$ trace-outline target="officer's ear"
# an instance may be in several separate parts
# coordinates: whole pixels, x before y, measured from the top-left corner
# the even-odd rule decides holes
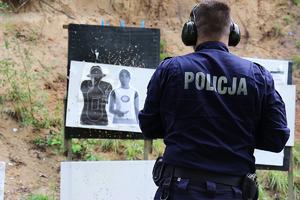
[[[238,25],[232,21],[230,28],[230,32],[228,46],[237,46],[240,41],[241,37],[240,31]]]
[[[183,42],[186,46],[192,46],[196,45],[197,37],[197,29],[194,22],[192,21],[190,21],[185,23],[183,29],[182,28],[182,33],[181,37]]]

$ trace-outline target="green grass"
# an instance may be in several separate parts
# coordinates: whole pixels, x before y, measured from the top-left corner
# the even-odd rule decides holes
[[[293,148],[293,165],[295,166],[299,165],[297,166],[300,166],[300,142],[298,142],[300,141],[296,142],[294,147]]]
[[[288,177],[286,172],[276,171],[268,171],[267,176],[268,177],[266,177],[269,184],[270,188],[283,194],[283,195],[287,195],[288,193]]]
[[[293,59],[293,69],[299,69],[300,63],[300,54],[299,56],[295,56]]]
[[[32,194],[30,198],[26,199],[29,200],[52,200],[50,197],[42,195],[43,194]]]
[[[257,171],[258,176],[259,188],[259,198],[265,200],[269,200],[270,198],[266,192],[267,187],[264,187],[266,186],[262,184],[262,182],[263,178],[261,177],[262,173],[259,172],[261,171]]]
[[[40,194],[30,194],[30,198],[26,199],[27,200],[56,200],[56,198],[54,196],[54,191],[52,197],[49,197],[46,192],[46,195]]]
[[[115,153],[119,153],[120,146],[121,140],[117,139],[102,139],[100,142],[100,149],[105,152],[106,151],[114,151]]]
[[[124,155],[126,160],[132,160],[143,159],[144,145],[144,141],[142,140],[125,140],[123,141],[124,149]]]
[[[261,174],[259,170],[259,178],[260,180],[264,180],[265,185],[260,185],[261,188],[260,191],[261,196],[265,196],[265,191],[272,191],[277,194],[278,197],[279,195],[279,199],[286,199],[288,196],[288,172],[282,171],[276,171],[268,170]],[[295,200],[299,200],[300,198],[299,193],[300,195],[300,143],[296,142],[293,148],[293,162],[294,170],[293,174],[294,184],[294,194]]]

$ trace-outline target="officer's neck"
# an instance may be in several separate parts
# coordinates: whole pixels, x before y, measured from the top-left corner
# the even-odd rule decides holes
[[[205,42],[216,41],[224,43],[227,47],[228,43],[228,37],[222,37],[218,39],[213,39],[209,37],[201,37],[201,39],[197,38],[197,41],[195,46],[193,46],[195,52],[197,47],[199,44],[200,44]]]

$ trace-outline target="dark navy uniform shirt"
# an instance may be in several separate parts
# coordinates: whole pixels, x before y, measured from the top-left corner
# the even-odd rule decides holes
[[[275,152],[280,152],[284,147],[289,137],[289,130],[286,119],[285,105],[281,97],[274,87],[274,82],[270,73],[262,66],[229,53],[226,45],[220,42],[206,42],[199,45],[194,53],[166,59],[158,66],[149,83],[144,108],[139,114],[140,127],[146,138],[163,138],[166,145],[163,162],[176,166],[234,175],[244,175],[255,170],[254,148]]]

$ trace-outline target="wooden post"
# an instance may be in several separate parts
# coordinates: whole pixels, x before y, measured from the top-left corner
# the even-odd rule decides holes
[[[63,152],[65,156],[66,154],[67,160],[68,161],[72,161],[72,139],[65,139],[65,137],[64,135],[63,142]]]
[[[289,165],[288,178],[288,200],[294,200],[294,192],[293,188],[294,186],[293,181],[294,183],[293,178],[293,147],[291,147],[290,154],[290,161]]]
[[[67,161],[72,161],[72,139],[66,139],[65,136],[65,128],[64,127],[64,129],[63,136],[63,155],[64,153],[67,157]],[[66,106],[67,108],[66,102],[67,102],[65,98],[64,101],[64,118],[66,118],[65,114]],[[65,127],[65,122],[64,121],[64,126]]]
[[[66,155],[67,159],[67,161],[72,161],[72,139],[66,139],[65,136],[65,130],[64,128],[63,138],[63,154]],[[64,116],[65,120],[66,118],[65,112],[67,107],[66,102],[67,102],[65,98],[64,101]],[[63,29],[68,29],[69,27],[69,25],[63,25]],[[65,121],[64,123],[64,127],[65,127]]]
[[[69,25],[63,25],[63,29],[69,29]]]
[[[144,140],[144,160],[148,160],[149,154],[153,153],[152,152],[152,145],[153,141],[151,140],[146,140],[148,139]]]
[[[67,144],[68,148],[67,161],[72,161],[72,139],[66,139]]]

